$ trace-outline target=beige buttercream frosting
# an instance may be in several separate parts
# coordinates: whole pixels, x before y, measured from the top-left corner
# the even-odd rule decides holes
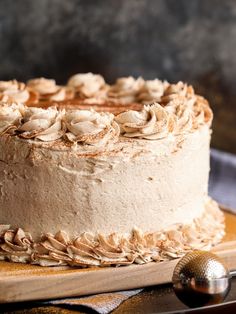
[[[37,78],[29,80],[26,84],[35,90],[40,94],[53,94],[57,92],[59,87],[56,85],[56,81],[53,79],[48,79],[41,77],[42,78]]]
[[[161,100],[161,98],[164,94],[165,90],[169,85],[169,83],[165,81],[157,80],[159,79],[156,79],[152,80],[148,80],[144,82],[144,83],[139,90],[137,97],[137,100],[140,102],[145,103],[156,102],[160,102]]]
[[[106,144],[110,140],[117,140],[119,133],[119,127],[115,121],[113,114],[109,113],[99,113],[95,111],[91,110],[74,110],[66,113],[65,118],[65,123],[68,130],[65,135],[69,141],[74,142],[80,142],[91,145],[97,145],[102,146]]]
[[[23,82],[19,82],[15,80],[11,80],[9,81],[0,81],[0,99],[1,101],[10,102],[16,102],[25,103],[29,101],[34,102],[37,100],[37,94],[33,93]]]
[[[81,74],[76,74],[71,77],[68,81],[67,85],[75,89],[75,90],[80,97],[85,98],[105,98],[108,89],[108,85],[105,82],[104,78],[100,75],[91,73],[79,73]]]
[[[140,78],[136,79],[131,76],[127,77],[124,77],[117,79],[116,83],[110,87],[110,88],[108,92],[108,96],[111,100],[116,101],[123,103],[132,103],[137,101],[137,95],[139,91],[143,86],[145,82],[144,82],[143,78],[139,77]]]
[[[164,94],[161,98],[161,103],[167,103],[177,98],[182,97],[188,99],[194,97],[195,97],[195,93],[193,87],[184,83],[181,81],[177,82],[179,83],[173,84],[167,84],[165,89]]]
[[[202,125],[206,124],[210,127],[212,120],[212,112],[207,102],[202,98],[197,96],[186,98],[182,96],[177,96],[170,99],[164,106],[157,103],[144,106],[142,111],[129,110],[121,113],[116,116],[115,119],[120,126],[122,134],[127,137],[135,137],[147,139],[156,139],[165,137],[169,134],[179,134],[187,132],[191,132],[198,128]]]
[[[122,113],[116,116],[116,120],[120,126],[121,132],[124,136],[131,137],[137,137],[147,139],[157,139],[165,137],[174,130],[174,123],[175,121],[173,115],[169,114],[162,106],[156,103],[155,105],[145,106],[141,112],[130,110]]]
[[[0,100],[12,102],[19,102],[26,103],[32,106],[34,103],[47,101],[53,103],[67,101],[73,99],[83,100],[83,103],[89,105],[103,105],[111,102],[113,104],[123,104],[139,103],[148,104],[152,102],[157,102],[162,105],[180,97],[187,99],[197,97],[192,87],[183,82],[179,82],[175,84],[171,84],[166,81],[161,81],[157,79],[151,80],[144,80],[141,76],[137,79],[131,76],[118,78],[115,83],[111,85],[107,84],[101,75],[90,73],[80,73],[72,76],[68,81],[67,85],[63,86],[57,85],[55,79],[39,78],[35,78],[28,81],[26,85],[15,80],[7,81],[0,81]]]
[[[17,135],[22,138],[40,140],[46,142],[56,141],[61,138],[66,139],[73,143],[79,143],[96,146],[103,146],[111,142],[116,142],[120,133],[120,129],[118,125],[114,120],[113,114],[106,112],[99,113],[93,110],[59,110],[55,107],[50,107],[46,109],[35,107],[27,107],[21,104],[5,104],[0,105],[0,135],[5,133]]]
[[[74,97],[74,93],[72,89],[66,86],[61,86],[57,85],[55,80],[53,79],[48,79],[41,77],[43,78],[38,78],[32,79],[27,82],[27,86],[39,94],[39,98],[42,100],[55,101],[63,101],[68,99],[72,99]]]
[[[209,167],[209,147],[210,133],[208,125],[204,125],[193,132],[173,136],[169,135],[159,140],[150,140],[135,138],[127,138],[122,136],[112,145],[99,146],[66,144],[63,139],[51,142],[45,142],[5,135],[0,137],[0,209],[0,221],[15,227],[20,226],[25,230],[30,231],[33,237],[38,237],[42,231],[54,233],[60,228],[69,234],[75,236],[78,231],[83,232],[90,231],[109,234],[115,231],[120,234],[130,232],[135,225],[140,229],[146,231],[155,231],[177,222],[187,224],[204,211],[203,200],[207,193],[207,186]],[[29,192],[26,199],[24,195],[26,185]],[[15,215],[19,210],[22,215]],[[21,223],[24,216],[24,224]]]
[[[24,231],[20,228],[15,230],[10,228],[10,225],[0,225],[0,260],[9,260],[15,262],[38,264],[42,266],[51,266],[66,265],[84,267],[95,266],[128,265],[133,263],[142,264],[153,261],[158,262],[178,258],[182,256],[192,249],[209,250],[215,245],[219,243],[224,235],[224,217],[217,204],[213,201],[209,199],[206,201],[204,213],[199,217],[195,218],[192,224],[177,224],[172,226],[168,229],[155,232],[147,233],[135,227],[130,235],[125,235],[114,233],[108,235],[98,234],[96,235],[90,232],[83,233],[72,239],[65,231],[59,231],[55,235],[48,233],[43,235],[39,242],[34,241],[30,233]]]
[[[4,135],[2,134],[7,133],[13,134],[14,132],[20,124],[21,122],[22,116],[24,112],[25,108],[22,104],[12,103],[10,106],[8,103],[4,102],[0,102],[0,135]]]
[[[47,109],[35,108],[31,107],[26,110],[23,117],[23,121],[21,125],[18,129],[20,133],[20,137],[28,139],[33,138],[38,139],[42,141],[53,141],[58,139],[62,137],[64,133],[62,129],[62,118],[64,114],[64,111],[59,111],[55,108],[51,107]]]
[[[176,135],[191,132],[205,124],[210,126],[212,121],[212,112],[204,98],[199,97],[186,98],[179,96],[171,100],[163,106],[157,103],[150,105],[145,105],[141,111],[129,110],[123,112],[114,117],[113,114],[106,112],[97,112],[93,110],[73,110],[61,111],[52,107],[45,109],[34,107],[29,108],[25,107],[22,125],[18,129],[21,137],[39,139],[45,141],[51,141],[59,139],[65,134],[64,138],[72,142],[79,142],[92,145],[99,143],[102,145],[111,139],[117,139],[120,133],[127,137],[133,137],[154,140],[166,137],[170,134]],[[4,119],[4,129],[8,129],[7,122],[10,129],[12,125],[12,120]],[[11,103],[7,110],[11,111]],[[14,103],[12,113],[15,110]]]

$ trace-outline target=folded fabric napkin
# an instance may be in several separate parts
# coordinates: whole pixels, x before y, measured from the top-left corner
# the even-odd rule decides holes
[[[100,314],[105,314],[109,313],[118,307],[122,302],[135,295],[139,293],[143,289],[135,289],[137,290],[127,291],[123,291],[111,293],[105,293],[86,297],[74,298],[70,298],[45,302],[46,304],[51,305],[55,305],[69,308],[72,310],[77,310],[81,309],[81,307],[90,309]]]
[[[211,168],[209,184],[209,195],[222,204],[234,209],[236,214],[236,156],[213,149],[211,151]],[[85,307],[94,311],[100,314],[105,314],[109,313],[120,305],[124,301],[133,296],[139,293],[143,289],[139,289],[131,291],[125,291],[110,293],[105,293],[86,297],[74,298],[70,298],[45,302],[43,304],[65,307],[69,308],[72,310],[80,309],[81,307]]]

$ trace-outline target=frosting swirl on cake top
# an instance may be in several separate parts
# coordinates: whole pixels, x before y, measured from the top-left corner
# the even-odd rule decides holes
[[[16,135],[24,139],[39,140],[45,142],[55,141],[59,139],[66,140],[73,143],[81,143],[96,146],[101,146],[106,144],[111,141],[116,142],[120,133],[120,128],[114,119],[114,115],[107,112],[100,113],[93,110],[71,110],[67,111],[63,110],[59,110],[55,107],[50,107],[46,109],[35,107],[28,107],[21,104],[14,104],[0,103],[0,135],[7,133],[10,135]]]
[[[14,104],[8,99],[0,104],[1,134],[6,133],[26,139],[32,139],[46,142],[58,140],[96,146],[101,146],[111,141],[116,142],[120,134],[128,138],[140,138],[150,140],[156,140],[166,137],[170,134],[177,135],[192,132],[203,125],[211,126],[212,118],[212,112],[207,101],[195,93],[192,87],[182,82],[172,84],[155,79],[146,81],[142,78],[124,77],[118,79],[114,85],[108,85],[102,76],[88,73],[74,75],[70,78],[67,86],[58,86],[55,80],[42,78],[29,80],[27,85],[16,81],[0,82],[0,95],[6,91],[27,91],[32,90],[39,95],[42,106],[46,105],[47,109],[37,107],[29,107],[23,104],[19,105]],[[70,106],[60,105],[62,100],[68,100],[71,96],[80,98],[79,107],[83,101],[81,110],[75,105]],[[122,109],[118,115],[114,116],[111,109],[123,103]],[[134,110],[136,104],[140,106],[141,110]],[[99,112],[93,110],[101,108]],[[90,106],[95,102],[95,107]],[[148,103],[144,106],[140,103]],[[18,112],[17,106],[21,106]]]
[[[12,80],[8,81],[0,81],[0,101],[11,102],[29,103],[28,102],[34,103],[38,100],[37,93],[36,93],[29,89],[23,82],[19,82],[15,80]]]
[[[64,111],[58,111],[55,107],[51,107],[47,109],[35,108],[28,108],[25,112],[23,119],[22,124],[18,129],[20,137],[27,139],[33,138],[38,139],[42,141],[51,141],[56,140],[62,137],[64,133],[62,127],[62,118],[64,114]]]
[[[137,97],[139,101],[144,103],[157,101],[158,102],[162,101],[161,100],[161,98],[164,94],[165,90],[169,85],[169,83],[165,81],[163,82],[157,79],[153,79],[155,80],[149,80],[145,81],[143,85],[139,90]]]
[[[212,119],[212,112],[208,105],[203,101],[196,102],[195,99],[181,99],[176,98],[170,102],[165,106],[155,103],[151,105],[144,106],[143,111],[137,111],[131,110],[118,114],[115,119],[120,126],[122,134],[127,137],[132,137],[155,140],[165,137],[171,133],[175,135],[182,134],[193,131],[204,124],[211,125]]]
[[[146,106],[144,108],[141,112],[130,110],[122,113],[117,116],[116,120],[120,126],[121,132],[127,137],[137,137],[147,139],[159,139],[167,136],[169,132],[172,132],[174,128],[174,121],[175,123],[174,115],[168,113],[165,108],[157,103],[152,105]]]
[[[174,84],[156,79],[150,80],[145,80],[141,77],[135,78],[131,76],[118,78],[114,84],[109,85],[101,75],[96,74],[90,73],[79,73],[70,77],[66,85],[58,85],[54,79],[48,79],[43,77],[31,79],[25,84],[16,80],[8,81],[0,81],[0,100],[11,102],[15,101],[25,103],[31,106],[35,104],[40,107],[41,105],[45,106],[45,101],[50,103],[57,102],[62,106],[65,101],[73,100],[73,105],[76,105],[76,100],[79,104],[92,105],[94,104],[104,106],[108,104],[116,105],[147,104],[155,102],[165,105],[171,101],[182,97],[186,99],[193,98],[197,96],[194,92],[193,88],[185,83],[181,82]]]
[[[8,104],[4,103],[0,103],[0,135],[2,135],[6,133],[12,134],[17,128],[20,124],[25,107],[23,105],[14,103],[9,106]]]
[[[141,138],[151,140],[156,140],[166,137],[170,134],[176,135],[194,131],[202,125],[206,124],[210,126],[212,118],[212,113],[208,105],[201,97],[198,102],[192,100],[174,99],[165,106],[156,103],[144,106],[141,111],[129,110],[123,112],[115,116],[108,112],[97,112],[93,110],[61,110],[54,107],[50,107],[46,109],[21,105],[21,111],[18,110],[17,104],[0,104],[1,128],[2,132],[12,134],[12,128],[14,125],[15,132],[14,133],[25,139],[35,139],[43,141],[53,141],[62,138],[74,142],[92,145],[102,145],[108,141],[112,140],[116,141],[120,133],[125,137],[134,138]]]
[[[104,97],[105,99],[106,93],[109,87],[108,86],[105,82],[104,78],[100,75],[95,74],[91,73],[83,73],[81,74],[76,74],[71,77],[68,82],[67,85],[75,89],[75,91],[79,97],[84,98],[91,98],[98,97],[96,98]]]
[[[68,99],[72,99],[74,97],[74,93],[72,89],[66,86],[61,86],[57,85],[55,80],[53,79],[39,78],[34,78],[36,79],[32,79],[27,82],[27,86],[39,94],[39,98],[40,100],[59,101],[63,101]]]
[[[130,76],[129,77],[125,77],[117,79],[115,84],[111,86],[108,92],[108,96],[111,100],[116,101],[118,101],[122,103],[128,103],[137,102],[137,96],[139,92],[139,90],[143,87],[144,83],[144,80],[140,77],[136,79]]]
[[[109,113],[99,113],[92,110],[74,110],[66,113],[65,117],[65,121],[67,129],[68,130],[65,135],[68,140],[72,142],[81,142],[85,144],[100,146],[104,145],[110,140],[117,140],[119,133],[119,128],[117,124],[114,120],[113,114]]]

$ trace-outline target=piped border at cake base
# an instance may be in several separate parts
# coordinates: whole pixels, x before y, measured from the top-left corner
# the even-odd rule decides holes
[[[167,230],[160,231],[153,233],[144,233],[135,227],[129,236],[125,235],[119,235],[115,233],[105,236],[101,234],[95,235],[88,233],[84,233],[71,240],[66,233],[60,230],[56,235],[48,234],[44,234],[39,242],[35,242],[29,233],[19,228],[14,230],[8,225],[0,224],[0,260],[6,260],[14,262],[37,264],[43,266],[60,266],[65,265],[81,267],[100,266],[115,266],[135,264],[143,264],[154,261],[159,262],[173,259],[181,257],[188,252],[194,249],[209,250],[221,241],[225,233],[224,215],[219,208],[217,203],[208,197],[205,206],[205,210],[201,217],[196,218],[190,225],[179,224],[172,226]]]

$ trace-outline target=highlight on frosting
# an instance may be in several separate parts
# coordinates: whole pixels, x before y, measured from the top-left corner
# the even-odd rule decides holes
[[[35,93],[26,86],[23,82],[19,82],[15,80],[12,80],[8,81],[0,81],[0,99],[1,101],[10,102],[16,102],[25,103],[29,102],[34,103],[37,101],[37,94]]]
[[[193,223],[188,225],[180,224],[170,226],[169,230],[164,230],[152,233],[144,233],[135,227],[130,235],[123,235],[114,233],[107,236],[100,234],[95,235],[88,233],[84,233],[72,239],[67,233],[60,231],[55,235],[48,233],[43,235],[39,242],[34,241],[29,233],[19,228],[15,230],[8,225],[0,225],[0,260],[8,260],[14,262],[29,263],[38,264],[42,266],[52,266],[67,265],[80,267],[121,265],[138,264],[144,264],[150,262],[159,262],[173,259],[181,257],[188,252],[194,249],[208,250],[220,242],[225,233],[224,228],[224,216],[218,207],[217,203],[208,198],[205,205],[205,210],[201,217],[194,219]]]
[[[53,107],[47,108],[49,109],[35,108],[31,107],[26,110],[23,119],[22,125],[18,128],[18,132],[20,132],[20,137],[28,139],[34,138],[43,141],[53,141],[58,139],[62,137],[64,133],[62,126],[62,118],[64,114],[64,111],[59,111]]]
[[[109,88],[104,79],[101,75],[90,73],[82,73],[80,74],[76,74],[71,77],[68,81],[67,85],[73,88],[79,97],[84,98],[103,98],[105,99],[108,88]]]
[[[57,85],[55,80],[53,79],[39,78],[34,78],[36,79],[32,79],[27,82],[27,86],[39,94],[39,98],[42,100],[57,101],[61,101],[71,99],[74,97],[74,93],[72,89],[66,86],[61,86]]]
[[[68,130],[65,135],[69,141],[74,142],[80,142],[85,144],[94,145],[104,145],[110,140],[117,140],[119,133],[119,127],[114,120],[113,114],[109,113],[99,113],[95,111],[91,110],[74,110],[66,113],[64,118],[67,130]]]

